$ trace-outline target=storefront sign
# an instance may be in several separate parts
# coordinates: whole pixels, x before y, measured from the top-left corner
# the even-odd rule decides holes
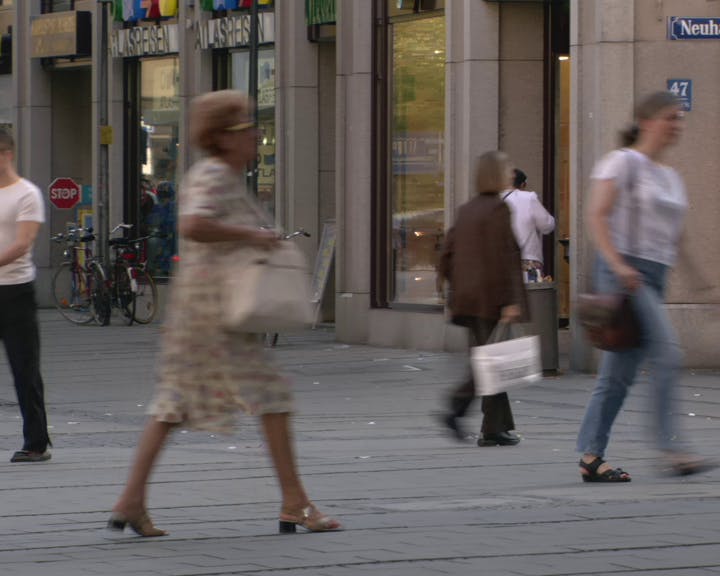
[[[700,18],[672,16],[668,18],[668,39],[673,40],[715,39],[720,39],[720,18]]]
[[[336,23],[336,0],[308,0],[306,3],[306,23],[308,26],[315,25],[332,23]]]
[[[90,54],[91,40],[91,13],[84,11],[67,11],[37,16],[31,23],[31,54],[33,58],[44,57],[61,57],[86,56]]]
[[[227,17],[209,20],[196,26],[196,48],[203,49],[235,48],[249,46],[250,42],[250,32],[251,16],[247,14],[239,14]],[[274,42],[274,12],[263,12],[258,15],[258,43],[262,44]]]
[[[178,52],[178,37],[177,24],[169,24],[165,25],[141,27],[114,30],[111,39],[111,49],[113,57],[130,57],[149,56],[169,54]]]
[[[688,79],[667,79],[667,89],[678,97],[681,103],[682,109],[685,111],[692,111],[692,80]]]

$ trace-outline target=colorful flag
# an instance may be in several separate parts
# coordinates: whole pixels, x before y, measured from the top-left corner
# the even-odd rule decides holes
[[[122,22],[128,22],[136,21],[141,18],[141,4],[142,0],[114,0],[113,9],[114,20]]]
[[[159,0],[141,0],[141,18],[150,19],[155,19],[160,17]]]
[[[208,11],[221,10],[233,10],[239,8],[239,0],[202,0],[201,4],[201,8]]]
[[[160,15],[163,17],[170,17],[177,16],[178,12],[178,0],[160,0],[159,5]]]

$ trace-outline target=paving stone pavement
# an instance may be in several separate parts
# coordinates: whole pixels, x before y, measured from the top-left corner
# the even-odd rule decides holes
[[[451,441],[432,418],[447,388],[465,375],[464,355],[337,344],[329,327],[281,338],[275,354],[295,382],[297,413],[294,420],[300,469],[308,490],[320,508],[344,521],[345,532],[283,536],[277,535],[278,490],[254,418],[241,417],[237,433],[230,437],[180,430],[173,437],[152,478],[149,507],[156,523],[171,533],[162,539],[142,539],[129,533],[113,537],[103,529],[111,507],[122,486],[153,387],[153,372],[161,326],[72,326],[49,310],[42,310],[43,368],[54,444],[53,459],[48,463],[12,464],[7,460],[20,443],[20,419],[7,366],[0,366],[0,441],[6,460],[0,464],[0,576],[166,575],[181,576],[256,575],[338,576],[481,575],[564,576],[594,574],[685,576],[720,575],[720,470],[685,479],[660,476],[645,432],[652,390],[646,381],[637,384],[617,424],[610,450],[611,461],[633,472],[633,483],[611,486],[583,484],[578,477],[574,439],[593,377],[573,373],[545,379],[541,384],[511,394],[522,443],[514,448],[483,448]],[[717,372],[685,372],[681,392],[681,422],[697,453],[720,457],[720,380]],[[477,412],[467,419],[468,427],[480,425]]]

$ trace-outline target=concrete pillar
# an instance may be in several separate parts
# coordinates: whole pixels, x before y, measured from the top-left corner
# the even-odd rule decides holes
[[[454,0],[445,4],[446,24],[446,93],[445,218],[447,226],[452,223],[457,208],[474,194],[474,169],[475,159],[484,152],[498,148],[500,139],[499,130],[499,102],[500,88],[499,65],[500,49],[499,24],[500,8],[498,4],[471,0]]]
[[[338,226],[336,260],[336,332],[339,341],[368,341],[368,311],[370,307],[371,256],[370,252],[371,236],[372,128],[372,111],[373,83],[372,79],[373,25],[370,3],[353,0],[337,0],[337,57],[336,128],[337,132],[336,157],[337,222]]]
[[[570,293],[571,307],[578,294],[591,289],[591,274],[594,255],[584,222],[590,172],[595,162],[605,153],[617,146],[617,131],[631,118],[634,104],[635,71],[634,60],[634,22],[635,0],[598,0],[591,2],[571,0],[571,128],[570,177],[573,199],[571,203],[570,242]],[[571,325],[570,366],[572,370],[588,371],[595,367],[595,355],[587,343],[575,317],[571,312]]]
[[[27,34],[14,33],[13,69],[16,110],[15,114],[16,122],[15,129],[17,169],[20,174],[32,181],[45,191],[50,183],[51,175],[51,122],[52,118],[51,103],[51,84],[49,75],[43,70],[40,59],[33,59],[31,55],[32,47],[30,30],[32,17],[40,15],[41,0],[26,0],[15,4],[15,20],[14,31],[25,30]],[[41,304],[45,303],[42,294],[49,294],[50,276],[50,242],[36,242],[34,259],[38,268],[38,295]],[[47,220],[50,215],[50,205],[46,199],[45,206]],[[45,236],[41,231],[40,238]]]
[[[292,0],[279,0],[276,4],[276,132],[276,190],[277,222],[289,231],[302,227],[313,236],[308,239],[302,238],[296,239],[312,263],[320,235],[318,203],[319,177],[318,68],[317,46],[308,41],[305,17],[305,3]]]
[[[499,90],[500,94],[499,123],[499,148],[509,154],[514,164],[527,173],[529,187],[543,197],[544,101],[549,87],[545,87],[544,70],[544,5],[539,2],[501,5],[500,18]]]
[[[180,81],[179,91],[180,111],[179,138],[182,148],[178,155],[177,176],[177,182],[181,181],[182,176],[198,156],[197,152],[193,150],[188,139],[188,126],[190,102],[193,97],[212,90],[213,60],[213,51],[209,49],[203,50],[196,46],[196,38],[198,27],[212,17],[212,12],[201,10],[198,2],[192,7],[182,1],[179,5],[178,21]]]

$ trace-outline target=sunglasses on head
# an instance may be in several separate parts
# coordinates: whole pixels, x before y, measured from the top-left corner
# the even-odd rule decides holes
[[[254,121],[245,122],[236,124],[225,128],[225,131],[234,132],[244,131],[250,129],[254,128],[258,125]]]

